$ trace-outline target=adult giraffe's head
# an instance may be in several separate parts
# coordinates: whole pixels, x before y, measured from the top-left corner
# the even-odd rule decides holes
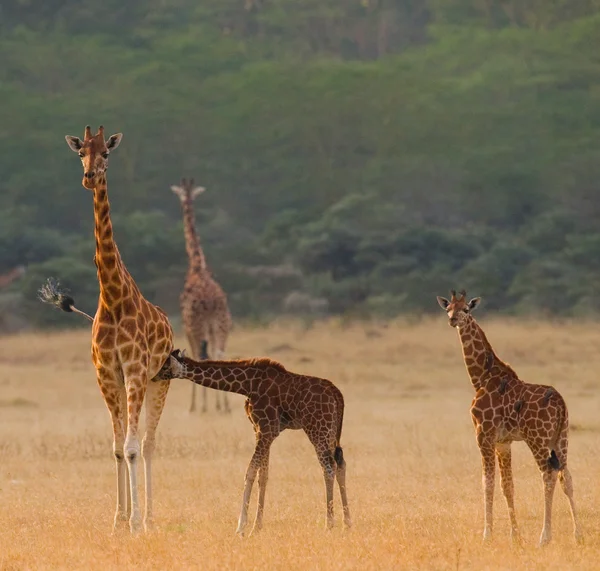
[[[194,186],[194,178],[188,179],[182,177],[180,185],[172,185],[171,189],[179,198],[182,203],[194,200],[196,196],[202,193],[206,190],[204,187],[198,186]]]
[[[466,291],[464,290],[460,291],[458,297],[455,290],[451,290],[451,300],[438,296],[437,300],[441,308],[447,312],[450,327],[460,327],[464,322],[470,313],[472,311],[478,306],[481,300],[480,297],[474,298],[467,302],[466,299]]]
[[[104,127],[100,126],[96,135],[93,136],[89,125],[85,127],[83,142],[79,137],[69,136],[65,136],[67,143],[72,150],[77,153],[81,159],[84,173],[82,183],[85,189],[93,190],[96,186],[97,177],[104,174],[108,166],[108,157],[111,151],[117,148],[121,141],[122,137],[121,133],[110,136],[108,140],[104,140]]]

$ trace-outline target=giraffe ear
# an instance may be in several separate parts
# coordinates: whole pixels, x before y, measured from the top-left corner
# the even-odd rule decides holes
[[[109,137],[109,138],[106,142],[106,146],[109,151],[115,150],[119,145],[121,142],[123,136],[122,133],[118,133]]]
[[[481,301],[481,297],[477,297],[470,300],[467,305],[469,311],[473,311],[474,309],[478,307]]]
[[[191,195],[192,199],[193,199],[197,198],[195,197],[203,193],[206,189],[203,187],[199,187],[196,187],[192,190]]]
[[[185,197],[185,191],[181,186],[175,185],[171,185],[171,189],[182,201]]]
[[[82,141],[77,137],[73,136],[65,136],[66,141],[71,150],[75,152],[79,152],[83,145]]]
[[[442,309],[446,310],[450,302],[445,298],[443,297],[437,296],[437,299],[438,303]]]

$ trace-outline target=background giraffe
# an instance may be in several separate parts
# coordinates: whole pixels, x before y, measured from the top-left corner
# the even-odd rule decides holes
[[[482,456],[485,510],[484,540],[490,539],[492,534],[492,518],[495,471],[495,455],[499,463],[502,489],[507,503],[511,524],[511,538],[520,540],[514,508],[514,490],[511,462],[511,442],[524,440],[532,452],[542,476],[545,500],[544,509],[544,522],[539,544],[548,543],[551,539],[551,526],[552,504],[557,475],[569,501],[576,540],[581,540],[573,495],[572,479],[567,466],[568,434],[568,414],[565,402],[561,395],[551,386],[526,383],[520,380],[512,368],[497,357],[481,328],[470,314],[480,303],[480,297],[466,302],[466,292],[462,291],[458,298],[454,290],[450,301],[442,297],[437,298],[440,306],[447,312],[450,326],[457,328],[462,347],[466,368],[476,392],[471,408],[471,416],[475,429],[477,442]]]
[[[265,358],[233,361],[203,361],[197,362],[185,357],[178,351],[174,351],[154,380],[177,378],[185,378],[201,385],[246,396],[245,409],[248,417],[254,428],[256,439],[255,450],[247,470],[241,511],[236,532],[243,536],[247,520],[247,514],[253,484],[258,471],[259,498],[256,517],[253,532],[262,529],[265,493],[268,476],[270,446],[276,437],[285,429],[303,429],[315,448],[320,463],[323,469],[326,489],[327,527],[333,527],[333,492],[334,480],[337,476],[343,508],[345,525],[349,527],[351,523],[345,483],[346,466],[340,442],[343,422],[344,404],[343,396],[337,387],[328,380],[288,372],[281,364]]]
[[[95,258],[100,289],[98,305],[92,328],[92,359],[97,372],[97,381],[112,418],[114,439],[113,449],[116,461],[117,481],[117,505],[114,524],[116,528],[121,521],[129,520],[131,532],[138,532],[141,522],[137,484],[137,462],[140,451],[138,432],[142,402],[146,401],[146,432],[140,449],[144,460],[146,498],[144,520],[146,530],[152,525],[152,496],[151,461],[155,443],[155,434],[170,383],[148,383],[164,363],[172,348],[172,330],[166,315],[162,310],[145,300],[123,262],[113,237],[107,189],[106,173],[109,153],[118,147],[122,134],[112,135],[106,142],[102,125],[94,136],[89,127],[85,127],[84,141],[72,136],[66,136],[68,146],[81,157],[84,174],[82,183],[85,188],[93,191],[96,251]],[[129,506],[126,480],[129,473]]]
[[[180,186],[175,185],[171,186],[172,191],[179,197],[183,212],[184,233],[189,261],[188,270],[183,290],[180,296],[180,305],[184,327],[193,357],[198,360],[206,359],[210,356],[214,359],[223,359],[227,339],[232,323],[225,292],[213,278],[209,269],[196,232],[193,204],[194,198],[205,191],[205,187],[194,187],[194,179],[187,180],[183,178]],[[225,392],[216,392],[216,410],[230,411],[228,399]],[[196,410],[196,385],[192,384],[190,413]],[[202,413],[207,411],[207,388],[203,387]],[[221,407],[221,397],[223,402]]]

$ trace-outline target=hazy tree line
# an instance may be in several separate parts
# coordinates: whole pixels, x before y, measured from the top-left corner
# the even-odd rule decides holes
[[[80,185],[81,165],[63,141],[66,133],[80,136],[85,123],[124,133],[123,142],[110,161],[109,186],[116,237],[124,259],[145,294],[176,316],[178,292],[187,266],[178,202],[168,187],[191,175],[208,190],[196,201],[197,225],[211,268],[228,293],[235,317],[262,318],[307,304],[316,312],[385,316],[437,310],[434,296],[454,287],[485,296],[488,309],[587,316],[600,310],[597,286],[600,269],[600,0],[203,0],[104,0],[4,0],[0,7],[0,272],[26,263],[28,275],[13,287],[9,305],[22,295],[24,317],[37,324],[74,323],[36,303],[35,292],[44,276],[55,275],[73,290],[81,307],[93,312],[96,301],[92,198]]]

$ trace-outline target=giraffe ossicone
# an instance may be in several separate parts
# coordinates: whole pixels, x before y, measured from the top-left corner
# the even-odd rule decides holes
[[[268,476],[270,448],[276,437],[285,429],[303,429],[313,445],[324,474],[326,493],[326,515],[327,527],[331,528],[334,522],[333,501],[334,479],[338,482],[346,528],[351,526],[351,521],[346,489],[346,465],[341,444],[341,438],[345,399],[339,389],[329,380],[292,373],[279,363],[266,358],[228,361],[195,361],[184,356],[177,350],[172,353],[153,380],[158,381],[180,378],[188,379],[197,384],[246,396],[245,410],[255,432],[256,441],[255,450],[246,473],[241,511],[238,522],[237,533],[244,536],[247,523],[249,503],[253,485],[257,475],[259,491],[257,512],[253,532],[260,530],[262,526],[266,487]]]
[[[448,315],[449,325],[457,329],[468,374],[476,393],[470,409],[478,446],[482,457],[485,517],[483,538],[488,541],[492,535],[493,498],[495,474],[495,457],[499,464],[502,488],[508,508],[511,525],[511,537],[517,541],[521,541],[514,508],[514,488],[511,461],[511,442],[524,440],[532,452],[541,474],[544,488],[544,522],[539,544],[547,544],[551,539],[551,522],[553,498],[557,477],[569,502],[575,537],[579,542],[582,537],[579,527],[573,494],[572,478],[567,465],[568,437],[568,413],[565,401],[554,387],[523,382],[511,367],[497,357],[482,329],[472,316],[472,311],[479,305],[481,298],[475,298],[467,301],[464,289],[458,295],[452,290],[450,300],[442,297],[436,297],[440,306]]]

